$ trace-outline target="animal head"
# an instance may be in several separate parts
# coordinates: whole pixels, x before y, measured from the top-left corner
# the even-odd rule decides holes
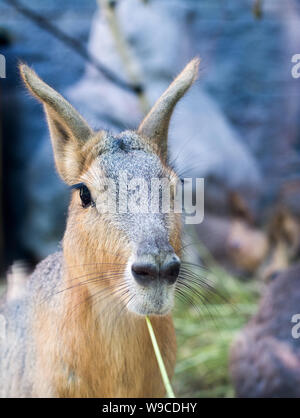
[[[64,238],[64,253],[67,266],[101,265],[106,284],[114,288],[121,283],[127,296],[126,303],[129,310],[138,314],[167,314],[172,307],[175,283],[180,270],[181,224],[181,215],[173,210],[174,189],[178,180],[176,173],[168,164],[167,155],[167,142],[169,122],[175,105],[188,89],[197,77],[199,60],[194,58],[157,101],[136,131],[126,131],[117,135],[102,131],[94,132],[74,108],[58,93],[44,82],[27,65],[21,65],[20,69],[22,77],[31,93],[43,104],[49,127],[57,170],[62,179],[74,189],[70,205],[67,226]],[[160,186],[165,181],[169,182],[170,210],[164,211],[160,202],[153,211],[153,186],[157,186],[159,201],[166,189]],[[141,210],[141,200],[148,211]],[[101,287],[101,278],[96,285]]]

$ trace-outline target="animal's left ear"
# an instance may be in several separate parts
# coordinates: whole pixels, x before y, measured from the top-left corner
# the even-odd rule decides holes
[[[146,137],[156,142],[156,143],[162,155],[165,159],[167,155],[167,140],[169,123],[174,108],[176,104],[194,82],[197,77],[200,60],[199,58],[194,58],[184,69],[157,101],[143,121],[138,129],[138,134]]]
[[[82,160],[81,150],[93,133],[86,122],[79,113],[75,110],[71,104],[56,91],[39,78],[35,72],[27,66],[23,64],[20,68],[21,75],[27,87],[34,96],[43,104],[47,118],[54,154],[55,161],[58,172],[64,181],[68,184],[74,184],[81,170]]]

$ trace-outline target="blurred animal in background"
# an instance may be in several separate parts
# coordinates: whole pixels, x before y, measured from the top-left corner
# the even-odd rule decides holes
[[[274,209],[273,215],[270,215],[270,220],[267,226],[267,230],[270,250],[264,262],[258,271],[259,278],[266,280],[274,274],[286,269],[292,263],[296,260],[300,250],[300,219],[293,215],[289,209],[283,206]]]
[[[277,200],[267,211],[265,217],[266,230],[268,237],[270,249],[265,260],[257,272],[258,276],[264,280],[266,280],[274,274],[286,269],[290,265],[299,259],[300,251],[300,203],[299,199],[300,191],[300,182],[296,179],[284,181],[277,194]]]
[[[196,225],[196,229],[198,237],[205,245],[216,261],[228,270],[230,273],[241,276],[246,276],[253,275],[263,262],[269,250],[269,242],[267,233],[254,223],[253,215],[245,200],[241,195],[235,192],[228,192],[227,213],[219,215],[213,213],[211,209],[201,224]]]
[[[237,397],[300,397],[300,336],[294,315],[298,316],[298,322],[300,317],[300,264],[296,264],[285,271],[276,275],[270,280],[260,303],[258,311],[245,327],[238,335],[231,347],[230,362],[230,370]],[[292,332],[294,326],[295,332]]]
[[[244,198],[238,192],[228,192],[227,212],[218,215],[210,208],[202,223],[196,226],[196,231],[198,236],[218,263],[231,273],[240,277],[252,277],[256,276],[265,281],[274,274],[285,269],[296,260],[300,250],[300,215],[289,203],[289,199],[281,194],[276,207],[270,207],[265,219],[261,223],[257,223],[257,215],[252,211]]]

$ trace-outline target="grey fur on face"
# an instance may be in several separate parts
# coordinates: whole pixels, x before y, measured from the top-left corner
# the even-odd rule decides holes
[[[160,269],[168,261],[180,261],[170,243],[170,218],[171,214],[163,212],[162,205],[158,205],[159,211],[151,213],[151,188],[153,179],[173,181],[176,176],[171,170],[164,165],[158,155],[149,148],[136,133],[128,131],[117,136],[106,133],[103,139],[99,155],[83,178],[89,186],[95,190],[95,204],[100,216],[102,202],[106,200],[112,193],[106,189],[106,180],[110,179],[116,187],[116,212],[110,211],[104,215],[105,222],[112,224],[118,229],[125,233],[132,250],[132,254],[127,263],[124,278],[128,285],[130,302],[127,307],[130,311],[140,315],[151,314],[157,314],[162,315],[167,313],[172,309],[174,300],[174,283],[170,284],[165,280],[158,278]],[[144,266],[157,266],[158,275],[154,281],[147,285],[137,283],[132,274],[132,267],[134,263]],[[141,199],[145,196],[147,212],[131,213],[129,206],[129,202],[131,198],[135,199],[137,193]],[[146,190],[131,189],[130,182],[136,179],[142,180]],[[127,190],[126,197],[119,194],[122,187],[123,179]],[[128,200],[126,207],[124,213],[120,210],[124,200]]]
[[[158,213],[151,213],[151,181],[154,179],[170,179],[170,174],[163,165],[159,157],[153,152],[149,152],[139,137],[133,132],[126,132],[120,135],[116,136],[108,134],[105,135],[100,154],[85,177],[89,181],[95,182],[95,177],[93,173],[98,172],[100,167],[104,178],[111,179],[116,186],[116,205],[117,213],[112,213],[108,214],[109,219],[126,234],[134,247],[143,242],[146,250],[155,252],[161,246],[166,247],[169,236],[168,229],[168,214],[162,213],[161,209]],[[128,210],[125,214],[121,212],[122,197],[119,193],[121,185],[119,180],[126,175],[126,181],[129,182],[135,179],[141,179],[144,183],[147,189],[146,193],[148,213],[132,213]],[[137,191],[128,189],[126,199],[132,198]],[[96,180],[100,186],[104,181],[100,176]],[[97,201],[102,199],[101,192],[97,197]]]

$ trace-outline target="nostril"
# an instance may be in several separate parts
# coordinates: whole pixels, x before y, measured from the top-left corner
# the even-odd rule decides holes
[[[172,260],[162,267],[160,274],[162,278],[166,279],[169,283],[170,284],[174,284],[178,277],[180,269],[181,264],[179,260]]]
[[[154,279],[158,277],[158,270],[156,266],[157,265],[152,264],[138,263],[134,263],[131,268],[133,276],[138,283],[144,286],[146,286],[150,284]]]

